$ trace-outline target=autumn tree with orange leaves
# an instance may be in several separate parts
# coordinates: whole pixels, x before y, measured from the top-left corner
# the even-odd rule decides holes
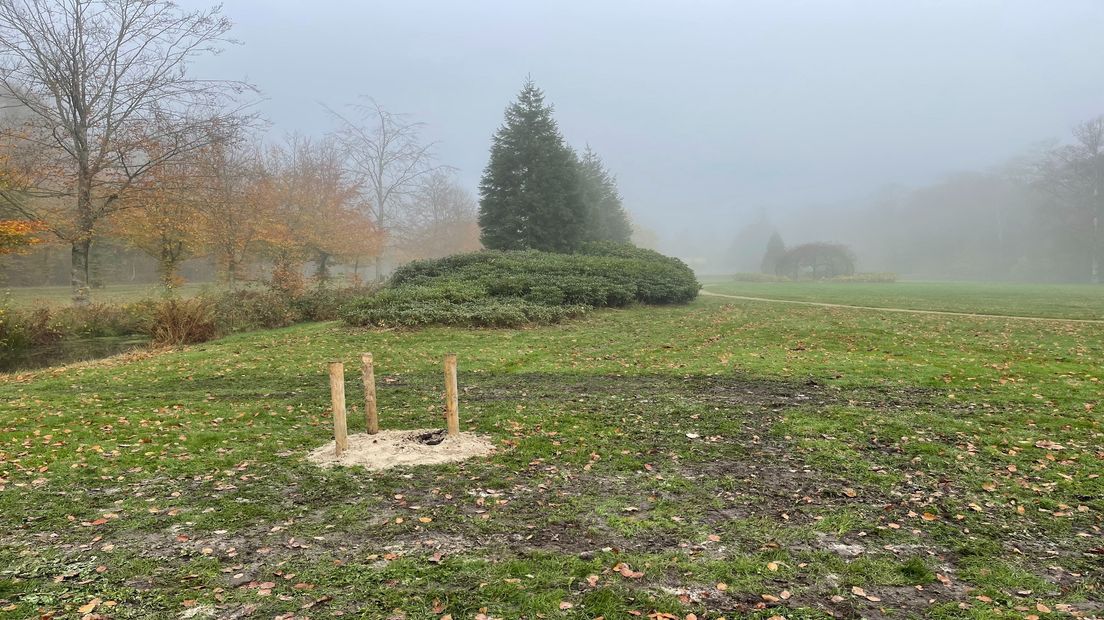
[[[26,250],[30,247],[42,241],[37,235],[46,229],[41,223],[23,220],[0,220],[0,255],[18,253]]]
[[[53,232],[71,245],[71,283],[76,303],[89,301],[90,251],[99,226],[125,205],[123,195],[160,164],[209,144],[215,134],[251,121],[251,116],[233,108],[237,96],[253,88],[242,82],[196,79],[186,71],[195,58],[216,52],[227,41],[231,23],[217,8],[185,11],[169,0],[70,0],[66,2],[19,2],[0,0],[0,88],[25,111],[19,131],[57,174],[35,188],[38,196],[22,193],[9,206],[29,218],[47,222]],[[158,143],[172,146],[154,154],[144,148],[153,127],[168,133],[156,137]]]
[[[249,276],[248,271],[251,257],[256,254],[277,224],[266,173],[262,164],[259,148],[245,143],[224,141],[211,144],[196,152],[192,162],[197,177],[203,180],[202,184],[191,190],[197,204],[200,242],[217,266],[222,282],[232,289]]]
[[[312,261],[315,266],[315,278],[322,285],[330,279],[332,262],[377,256],[381,248],[381,236],[360,203],[361,187],[346,169],[343,152],[332,139],[314,139],[292,135],[282,145],[270,147],[267,154],[268,191],[276,211],[274,221],[278,223],[269,233],[267,240],[272,251],[275,265],[273,280],[282,279],[278,287],[287,288],[298,286],[296,275],[301,274],[304,261]]]
[[[155,260],[161,283],[169,293],[184,282],[179,275],[180,264],[186,259],[201,254],[204,244],[203,227],[198,200],[201,196],[197,189],[207,184],[198,165],[198,154],[194,152],[178,158],[163,158],[162,153],[174,146],[149,139],[143,148],[162,162],[134,182],[119,202],[120,208],[110,222],[110,231]]]

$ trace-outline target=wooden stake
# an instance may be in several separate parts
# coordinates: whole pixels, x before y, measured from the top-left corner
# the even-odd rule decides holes
[[[446,393],[446,412],[447,434],[451,437],[456,437],[459,433],[458,402],[457,375],[457,355],[452,353],[445,355],[444,367],[445,371]]]
[[[334,361],[329,363],[329,374],[334,423],[335,449],[335,455],[339,457],[348,446],[344,386],[344,371],[342,362]]]
[[[374,373],[373,355],[370,353],[362,353],[361,357],[362,365],[362,378],[366,404],[366,428],[368,434],[377,434],[379,430]]]

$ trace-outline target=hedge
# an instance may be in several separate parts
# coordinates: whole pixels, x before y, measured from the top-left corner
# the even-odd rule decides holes
[[[593,308],[620,307],[634,303],[657,304],[685,303],[694,299],[700,287],[692,271],[681,261],[652,251],[624,245],[604,243],[589,245],[577,254],[561,254],[533,251],[482,251],[408,263],[394,273],[387,288],[373,296],[356,300],[345,307],[343,317],[348,324],[364,326],[412,326],[436,324],[499,327],[514,327],[527,324],[552,323],[580,315]]]

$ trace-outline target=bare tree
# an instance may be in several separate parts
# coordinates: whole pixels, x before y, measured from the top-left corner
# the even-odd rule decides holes
[[[408,202],[396,235],[401,255],[405,259],[435,258],[457,253],[474,251],[480,248],[477,206],[474,196],[459,183],[449,170],[439,169],[424,176]]]
[[[370,212],[376,230],[388,237],[395,232],[397,221],[396,212],[407,198],[417,189],[420,178],[441,167],[434,164],[433,143],[422,143],[420,136],[424,123],[408,121],[406,116],[387,111],[373,99],[368,99],[366,103],[351,105],[348,116],[327,109],[339,124],[338,135],[345,150],[351,171],[355,173],[367,192],[365,208]],[[375,278],[382,279],[382,253],[375,257]]]
[[[35,188],[38,194],[69,200],[68,218],[46,220],[56,235],[71,244],[71,281],[76,302],[88,301],[89,255],[97,224],[126,203],[118,198],[138,179],[161,163],[220,139],[219,135],[253,119],[239,108],[227,111],[226,106],[251,87],[243,82],[195,79],[186,73],[191,60],[200,55],[217,53],[226,42],[231,23],[217,8],[186,12],[169,0],[0,0],[0,85],[8,97],[27,110],[28,121],[19,135],[52,155],[58,173],[47,186]],[[17,210],[39,220],[35,202],[24,193],[5,195]],[[155,152],[145,147],[151,140],[162,147]]]
[[[1104,115],[1075,126],[1073,130],[1074,144],[1054,148],[1041,161],[1038,173],[1039,185],[1064,204],[1077,212],[1078,233],[1086,236],[1090,267],[1090,278],[1093,283],[1101,283],[1104,276],[1104,191]]]

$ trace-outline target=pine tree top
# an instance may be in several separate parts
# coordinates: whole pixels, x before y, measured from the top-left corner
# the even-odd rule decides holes
[[[524,130],[533,134],[554,134],[558,136],[558,126],[553,116],[554,106],[545,102],[544,92],[534,83],[531,77],[527,77],[526,81],[513,102],[505,109],[504,122],[498,129],[495,135],[495,141],[506,139],[513,131]]]

